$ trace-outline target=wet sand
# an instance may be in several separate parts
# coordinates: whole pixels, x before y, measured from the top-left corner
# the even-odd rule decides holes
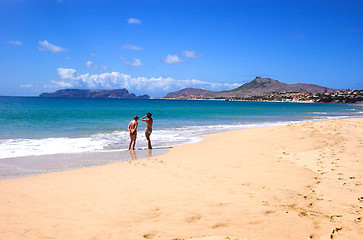
[[[165,154],[144,159],[107,165],[0,181],[0,239],[168,239],[172,240],[191,239],[205,240],[260,239],[360,239],[363,234],[362,216],[363,198],[363,119],[345,119],[293,124],[282,126],[241,130],[210,135],[202,142],[177,146]]]
[[[99,152],[72,153],[64,154],[58,154],[34,156],[30,156],[10,158],[0,159],[0,180],[5,179],[22,177],[54,172],[63,171],[74,169],[91,167],[113,163],[140,159],[144,159],[159,155],[167,152],[169,148],[165,147],[159,147],[151,150],[143,149],[138,149],[134,151],[118,150]]]

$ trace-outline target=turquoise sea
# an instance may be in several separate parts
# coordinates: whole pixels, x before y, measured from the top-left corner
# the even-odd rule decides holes
[[[258,102],[173,100],[151,99],[147,100],[131,99],[58,99],[30,97],[0,97],[0,158],[9,158],[27,156],[36,156],[50,154],[92,152],[122,150],[127,148],[129,140],[127,129],[128,123],[132,120],[134,115],[143,116],[148,112],[153,113],[154,123],[151,139],[154,147],[159,147],[198,141],[202,135],[218,132],[238,129],[278,125],[296,122],[336,118],[363,117],[363,106],[359,105],[335,104]],[[139,121],[137,149],[145,149],[147,145],[144,136],[145,123]]]

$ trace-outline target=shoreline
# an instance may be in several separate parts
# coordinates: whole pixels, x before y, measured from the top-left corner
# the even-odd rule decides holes
[[[230,125],[230,128],[195,136],[188,142],[183,142],[179,144],[175,144],[168,146],[157,146],[151,151],[145,148],[139,147],[133,153],[126,149],[112,150],[105,150],[69,153],[44,154],[40,155],[21,156],[5,158],[0,158],[0,180],[5,179],[20,178],[30,176],[35,176],[39,174],[45,174],[55,172],[69,171],[70,170],[91,167],[95,167],[120,162],[124,162],[137,159],[142,160],[166,153],[170,149],[181,145],[197,143],[205,140],[207,136],[221,133],[230,132],[248,129],[256,129],[261,128],[282,126],[292,124],[305,123],[319,121],[327,121],[335,119],[356,119],[351,117],[341,116],[343,117],[337,117],[322,119],[313,119],[307,120],[267,123],[239,125]]]
[[[239,239],[329,239],[333,238],[356,239],[363,233],[361,220],[362,216],[363,188],[362,160],[363,148],[363,118],[303,122],[279,126],[238,130],[207,135],[202,142],[178,145],[164,154],[136,161],[114,163],[95,167],[39,175],[30,177],[0,180],[1,205],[0,214],[0,239],[37,239],[44,237],[51,239],[189,239]]]
[[[84,140],[88,141],[92,137],[86,136],[77,138],[71,137],[56,137],[48,136],[48,137],[29,139],[25,138],[13,139],[0,139],[4,141],[15,141],[18,147],[20,147],[20,155],[19,150],[15,150],[13,145],[7,149],[6,147],[2,149],[4,155],[0,157],[0,169],[1,167],[1,161],[6,160],[24,158],[30,158],[32,159],[37,157],[44,158],[45,156],[68,155],[77,155],[91,153],[97,154],[102,153],[107,153],[127,151],[127,148],[120,148],[120,145],[128,146],[128,138],[123,141],[114,142],[103,147],[104,149],[98,149],[81,150],[81,148],[74,151],[72,148],[70,152],[59,152],[58,150],[54,152],[48,151],[38,147],[44,144],[50,145],[48,143],[57,140],[64,141],[56,144],[66,144],[65,147],[70,148],[73,143]],[[334,119],[348,119],[363,118],[363,116],[349,116],[343,115],[341,116],[318,116],[314,118],[310,118],[297,120],[285,120],[250,123],[236,124],[203,125],[187,126],[188,129],[193,132],[186,136],[182,136],[183,139],[174,140],[169,136],[172,135],[172,130],[180,130],[184,127],[180,127],[169,129],[161,129],[155,132],[154,137],[158,137],[158,142],[163,136],[161,135],[156,135],[159,131],[162,132],[169,131],[169,134],[167,139],[162,141],[161,145],[156,144],[154,149],[167,148],[175,146],[197,142],[201,141],[204,136],[218,133],[239,130],[255,128],[286,125],[290,124],[314,121],[328,121]],[[142,144],[136,148],[138,150],[145,150],[146,140],[142,138],[137,142]],[[27,148],[33,148],[32,153],[23,153],[21,152]],[[117,135],[116,130],[110,134]],[[102,134],[92,134],[95,136],[102,136]],[[30,146],[29,141],[35,141]],[[172,142],[172,143],[167,144],[167,140]],[[84,147],[85,143],[79,145]],[[195,130],[199,128],[199,132]],[[55,149],[55,146],[50,147]],[[7,142],[3,144],[6,146]],[[14,155],[11,153],[17,153]],[[123,134],[122,130],[120,133]]]

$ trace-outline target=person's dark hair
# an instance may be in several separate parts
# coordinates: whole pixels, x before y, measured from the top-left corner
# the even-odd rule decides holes
[[[146,115],[149,119],[152,115],[149,111]]]
[[[136,120],[140,118],[136,115],[135,117],[134,115],[134,120]]]

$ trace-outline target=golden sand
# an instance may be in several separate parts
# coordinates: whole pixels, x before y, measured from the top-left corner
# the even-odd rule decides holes
[[[363,197],[363,119],[347,119],[293,124],[282,126],[241,130],[210,135],[202,142],[177,146],[166,154],[146,159],[22,178],[0,180],[0,239],[102,239],[135,240],[139,239],[194,240],[295,239],[362,239],[363,233],[362,217]]]

